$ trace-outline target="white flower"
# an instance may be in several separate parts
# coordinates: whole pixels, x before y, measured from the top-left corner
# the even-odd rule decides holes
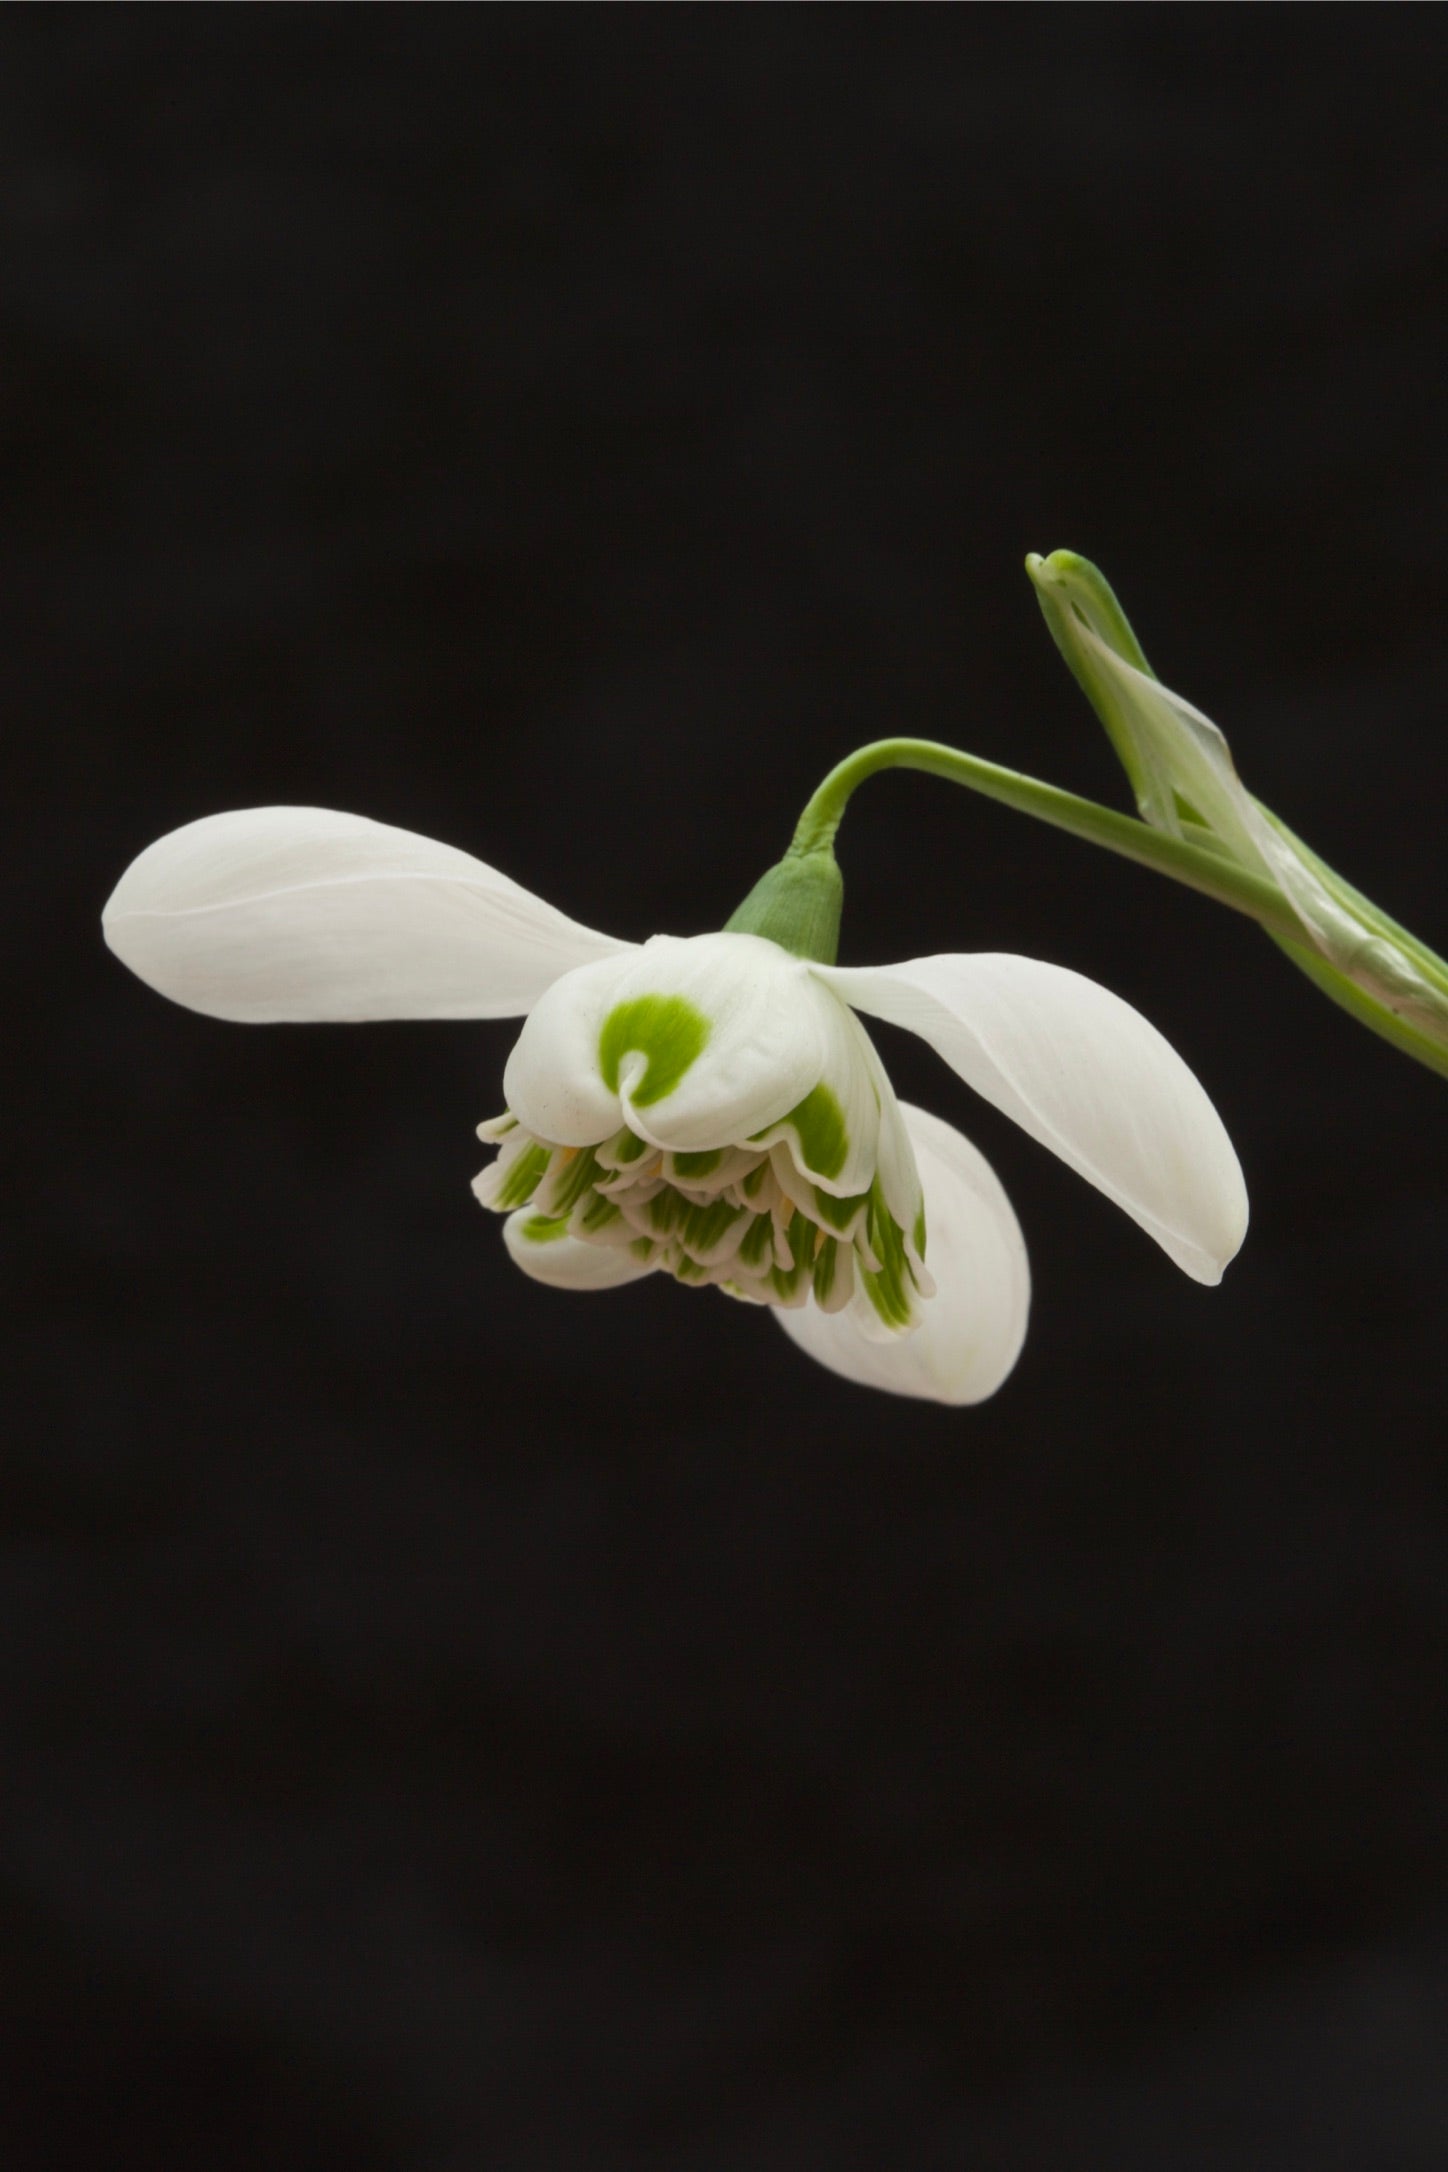
[[[1158,1033],[1126,1003],[1073,971],[1001,954],[932,956],[876,969],[813,964],[754,934],[726,933],[625,944],[583,927],[465,853],[356,816],[276,807],[207,818],[156,842],[125,873],[103,915],[111,949],[149,985],[202,1013],[243,1022],[523,1016],[525,1022],[504,1074],[506,1113],[480,1129],[500,1150],[474,1187],[484,1204],[504,1213],[508,1252],[535,1279],[567,1289],[609,1288],[659,1270],[770,1306],[799,1346],[850,1380],[958,1405],[990,1396],[1015,1364],[1026,1326],[1030,1279],[1019,1226],[998,1181],[976,1149],[942,1120],[898,1102],[857,1011],[915,1031],[971,1086],[1118,1203],[1197,1281],[1215,1283],[1246,1231],[1246,1194],[1234,1151],[1202,1086]]]

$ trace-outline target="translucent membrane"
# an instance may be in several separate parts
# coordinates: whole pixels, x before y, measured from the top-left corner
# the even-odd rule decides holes
[[[905,1333],[920,1323],[919,1302],[934,1290],[923,1259],[924,1225],[906,1233],[888,1209],[878,1175],[858,1196],[839,1198],[820,1190],[799,1168],[785,1139],[763,1148],[733,1146],[691,1153],[659,1151],[626,1127],[595,1147],[565,1147],[540,1138],[506,1114],[478,1128],[482,1139],[500,1142],[497,1158],[473,1183],[481,1204],[503,1214],[531,1207],[530,1235],[542,1243],[551,1231],[601,1246],[624,1248],[643,1265],[670,1273],[684,1284],[715,1286],[744,1301],[793,1308],[813,1301],[826,1314],[852,1309],[861,1326],[874,1335]]]

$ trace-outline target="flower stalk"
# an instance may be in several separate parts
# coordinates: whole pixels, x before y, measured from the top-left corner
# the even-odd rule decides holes
[[[824,780],[801,814],[790,854],[813,855],[830,849],[852,793],[870,777],[893,767],[919,771],[962,786],[1113,853],[1158,871],[1290,936],[1297,925],[1268,882],[1195,843],[1161,834],[1141,821],[1048,783],[940,743],[910,738],[891,738],[868,744],[838,764]]]

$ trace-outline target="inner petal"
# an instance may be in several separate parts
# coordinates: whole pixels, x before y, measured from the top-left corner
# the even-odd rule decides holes
[[[753,1132],[783,1115],[806,1096],[822,1075],[825,1059],[815,988],[802,962],[761,937],[720,934],[689,939],[656,937],[631,958],[614,986],[611,1004],[599,1021],[592,1063],[604,1089],[617,1092],[629,1126],[655,1145],[677,1153],[696,1154],[749,1142]]]
[[[923,1216],[917,1205],[912,1229],[902,1225],[897,1207],[919,1200],[914,1158],[887,1079],[864,1059],[857,1064],[882,1147],[897,1123],[904,1147],[891,1135],[892,1184],[868,1169],[863,1189],[850,1195],[824,1189],[818,1179],[828,1170],[860,1170],[860,1154],[811,1125],[781,1122],[771,1143],[659,1151],[626,1126],[594,1145],[577,1146],[534,1134],[512,1111],[479,1129],[500,1145],[497,1159],[473,1186],[482,1204],[514,1215],[509,1250],[535,1273],[543,1245],[594,1246],[671,1274],[686,1285],[719,1285],[732,1295],[791,1310],[810,1305],[830,1315],[848,1310],[863,1334],[888,1339],[914,1329],[931,1286],[922,1264]],[[569,1272],[571,1286],[589,1286],[581,1263]],[[874,1055],[861,1032],[848,1053]],[[553,1256],[560,1264],[576,1255],[559,1249]],[[801,1168],[796,1149],[810,1160]]]

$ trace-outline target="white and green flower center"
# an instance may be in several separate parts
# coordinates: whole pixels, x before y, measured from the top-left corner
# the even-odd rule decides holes
[[[518,1264],[560,1287],[602,1287],[659,1269],[690,1285],[712,1284],[748,1302],[850,1313],[867,1337],[886,1337],[919,1324],[919,1301],[934,1288],[924,1266],[923,1194],[903,1118],[879,1059],[859,1022],[798,956],[751,932],[727,932],[695,938],[655,938],[635,952],[581,968],[554,983],[530,1013],[504,1073],[507,1114],[480,1130],[501,1151],[474,1187],[483,1204],[511,1216],[504,1239]],[[612,1267],[584,1247],[609,1248]]]
[[[838,1198],[802,1173],[786,1141],[685,1152],[656,1149],[626,1126],[597,1146],[568,1148],[538,1137],[509,1113],[480,1127],[480,1137],[501,1142],[497,1159],[474,1183],[481,1204],[503,1214],[531,1210],[516,1227],[526,1243],[542,1247],[568,1236],[595,1245],[627,1249],[634,1259],[690,1285],[713,1285],[744,1301],[795,1308],[813,1300],[825,1312],[842,1311],[858,1293],[885,1332],[905,1332],[918,1323],[920,1300],[934,1290],[923,1260],[925,1233],[923,1212],[907,1234],[889,1210],[878,1176],[860,1193]],[[841,1117],[826,1088],[816,1088],[804,1127],[817,1133]]]

